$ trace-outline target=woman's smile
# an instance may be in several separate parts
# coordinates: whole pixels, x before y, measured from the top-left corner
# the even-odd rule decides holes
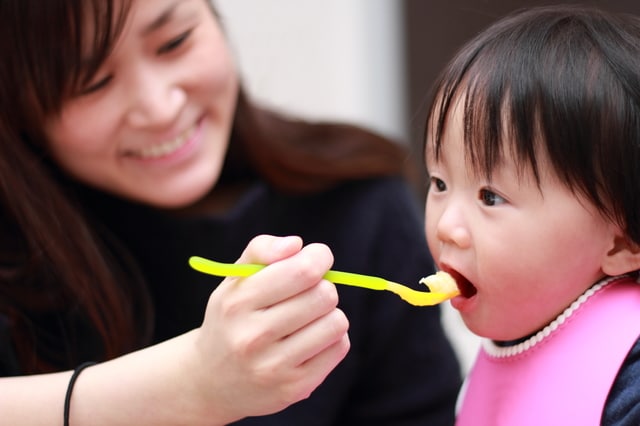
[[[161,161],[180,158],[181,160],[187,153],[187,151],[192,152],[201,138],[203,126],[203,120],[199,120],[195,124],[183,131],[177,136],[169,140],[167,140],[135,150],[127,150],[124,156],[147,161]]]

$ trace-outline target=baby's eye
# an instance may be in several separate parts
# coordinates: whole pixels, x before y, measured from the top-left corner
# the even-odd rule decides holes
[[[443,192],[447,189],[446,185],[444,181],[440,179],[435,177],[431,177],[430,180],[430,190],[434,190],[437,192]]]
[[[480,190],[479,194],[479,198],[485,205],[490,206],[494,206],[502,204],[506,202],[504,198],[497,194],[493,191],[485,188]]]

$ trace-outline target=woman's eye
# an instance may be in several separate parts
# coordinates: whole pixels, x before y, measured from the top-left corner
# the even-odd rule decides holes
[[[102,89],[108,85],[111,80],[112,80],[113,76],[109,75],[92,83],[84,88],[80,91],[80,95],[88,95],[92,93],[96,92]]]
[[[171,40],[159,48],[157,54],[163,54],[168,53],[178,48],[188,39],[192,32],[192,30],[188,30],[177,37]]]
[[[447,187],[443,180],[440,179],[435,177],[431,177],[430,180],[430,188],[431,188],[437,192],[441,192],[446,191]]]
[[[479,194],[479,198],[485,205],[490,206],[494,206],[502,204],[507,201],[502,197],[491,190],[487,189],[481,189]]]

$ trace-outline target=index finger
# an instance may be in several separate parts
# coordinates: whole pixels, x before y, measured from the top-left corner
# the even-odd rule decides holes
[[[235,284],[242,287],[244,291],[250,291],[256,308],[265,308],[295,296],[318,284],[329,269],[333,263],[333,256],[329,248],[323,244],[314,243],[304,247],[298,252],[291,256],[268,265],[263,269],[249,277],[243,279]]]

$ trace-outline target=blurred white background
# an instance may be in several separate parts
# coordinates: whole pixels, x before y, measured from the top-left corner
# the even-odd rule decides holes
[[[404,143],[408,143],[410,121],[406,88],[406,47],[404,25],[403,2],[395,0],[326,0],[319,1],[282,0],[214,0],[237,60],[243,83],[249,94],[264,104],[304,118],[338,120],[362,125]],[[477,349],[478,339],[466,330],[457,313],[446,302],[443,306],[443,323],[459,354],[464,372],[468,370]]]
[[[394,0],[324,0],[320,1],[280,0],[214,0],[234,49],[246,87],[258,99],[270,105],[306,117],[336,119],[362,124],[397,139],[406,140],[404,77],[404,56],[401,26],[402,22],[400,3]]]

